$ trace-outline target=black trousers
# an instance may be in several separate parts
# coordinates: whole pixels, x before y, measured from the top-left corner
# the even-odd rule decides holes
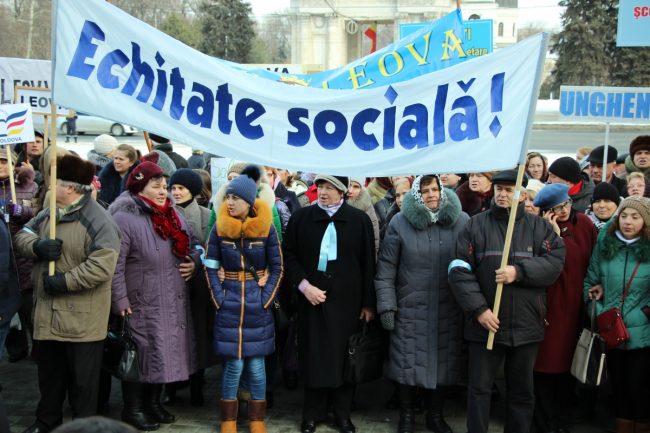
[[[485,343],[470,342],[469,347],[468,408],[467,415],[468,433],[486,433],[488,429],[490,416],[491,390],[497,374],[502,364],[504,365],[506,388],[506,417],[504,425],[504,433],[526,433],[530,431],[533,415],[535,398],[533,389],[533,369],[537,354],[538,343],[529,344],[517,347],[511,347],[495,344],[492,351],[487,351]]]
[[[571,397],[575,384],[575,380],[570,373],[565,373],[551,374],[534,372],[535,403],[534,422],[538,432],[550,432],[558,430],[561,428],[567,429],[569,422],[569,414],[571,402]]]
[[[97,400],[99,379],[103,350],[103,341],[85,343],[49,341],[41,340],[39,344],[39,351],[37,359],[39,387],[41,396],[37,407],[36,414],[38,421],[53,429],[62,422],[63,405],[67,394],[72,411],[73,419],[95,415],[97,411]]]
[[[328,404],[331,400],[335,418],[340,420],[349,418],[354,394],[354,386],[349,384],[345,384],[337,388],[305,388],[304,392],[303,415],[303,419],[307,420],[320,421],[327,419],[328,409]]]
[[[650,423],[650,347],[640,349],[630,350],[613,349],[607,353],[607,361],[609,373],[609,379],[612,383],[615,406],[615,414],[617,418],[632,420],[644,423]]]

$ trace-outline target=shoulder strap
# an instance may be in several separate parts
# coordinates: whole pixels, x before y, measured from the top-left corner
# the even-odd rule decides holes
[[[639,260],[636,265],[630,278],[625,288],[624,289],[621,299],[621,308],[630,286],[641,262],[641,260]]]
[[[259,277],[254,267],[250,263],[248,258],[246,254],[241,247],[241,243],[235,242],[235,245],[238,250],[242,256],[244,260],[244,266],[249,273],[251,273],[251,274],[256,282],[259,282]]]

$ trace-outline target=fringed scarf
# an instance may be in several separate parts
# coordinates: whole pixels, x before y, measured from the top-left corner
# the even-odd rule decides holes
[[[189,236],[182,228],[180,219],[169,199],[166,200],[164,205],[161,206],[143,196],[138,196],[142,201],[150,206],[151,211],[150,217],[155,231],[163,240],[172,239],[172,253],[178,257],[185,257],[189,252]]]

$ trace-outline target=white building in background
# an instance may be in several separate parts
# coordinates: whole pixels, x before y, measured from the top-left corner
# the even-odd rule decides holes
[[[376,22],[378,26],[378,49],[399,38],[399,24],[433,21],[455,9],[456,0],[291,0],[289,13],[291,18],[291,64],[321,64],[324,70],[338,67],[369,54],[369,39],[363,34],[367,27]],[[517,37],[518,0],[463,0],[461,6],[464,19],[493,19],[493,25],[495,49],[516,43]]]

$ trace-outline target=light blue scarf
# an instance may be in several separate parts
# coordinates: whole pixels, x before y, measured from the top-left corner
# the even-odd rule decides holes
[[[320,249],[317,271],[325,272],[327,268],[327,262],[332,261],[337,259],[337,237],[336,228],[333,221],[328,224],[328,225],[322,239]],[[330,206],[324,206],[318,203],[319,207],[327,212],[330,217],[342,206],[343,200],[338,203]]]

